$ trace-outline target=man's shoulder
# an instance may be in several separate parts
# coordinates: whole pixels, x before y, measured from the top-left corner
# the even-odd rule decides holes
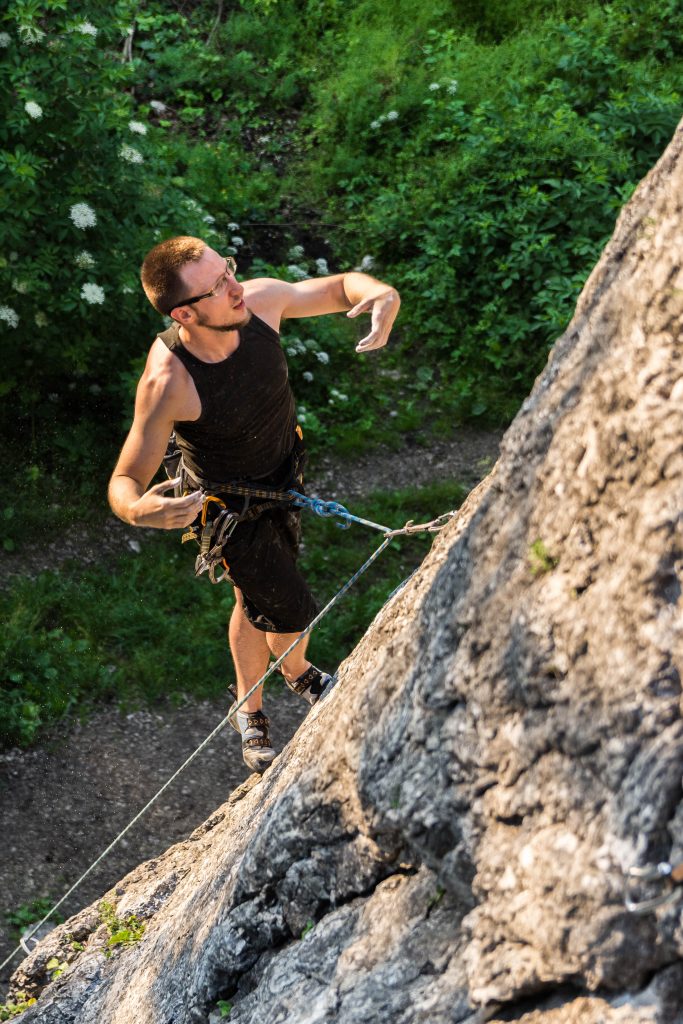
[[[280,321],[289,296],[290,283],[276,279],[263,277],[248,280],[243,283],[245,301],[252,312],[275,331],[279,331]]]
[[[138,383],[138,394],[152,404],[173,405],[177,400],[185,397],[188,376],[187,371],[181,362],[157,335],[150,348],[145,367]]]
[[[246,280],[242,283],[245,295],[250,297],[261,295],[276,295],[281,293],[288,288],[288,282],[273,278],[267,277],[259,277]]]

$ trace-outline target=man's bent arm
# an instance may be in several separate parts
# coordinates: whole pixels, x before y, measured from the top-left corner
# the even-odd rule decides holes
[[[109,500],[111,508],[118,517],[131,525],[170,529],[184,527],[193,521],[201,507],[202,502],[198,491],[181,498],[164,498],[163,494],[173,486],[173,482],[166,481],[146,489],[162,461],[173,425],[173,420],[163,382],[143,376],[138,387],[134,420],[109,484]]]

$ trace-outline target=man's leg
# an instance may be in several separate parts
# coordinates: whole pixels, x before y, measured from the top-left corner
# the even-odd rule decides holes
[[[296,633],[272,633],[257,629],[245,616],[241,590],[234,588],[236,601],[230,621],[228,631],[230,647],[236,671],[238,697],[240,701],[248,691],[266,671],[271,652],[276,659],[288,649],[300,634]],[[305,657],[305,653],[309,638],[307,635],[282,663],[281,670],[288,680],[293,681],[309,669],[311,664]],[[242,708],[245,712],[252,712],[260,709],[262,705],[262,686],[248,700]]]
[[[307,635],[295,648],[282,663],[280,670],[287,680],[293,681],[309,669],[311,664],[305,657],[309,637]],[[300,634],[296,633],[266,633],[268,646],[277,660],[294,642]]]
[[[252,625],[245,616],[241,591],[235,587],[236,602],[230,619],[228,631],[229,642],[236,673],[238,698],[240,701],[249,690],[265,673],[270,659],[270,652],[265,633]],[[242,707],[242,711],[248,713],[260,710],[262,705],[262,687],[259,687]]]
[[[270,651],[263,632],[255,628],[245,616],[241,591],[235,587],[236,602],[230,621],[228,631],[230,645],[235,667],[237,681],[238,701],[242,699],[265,672],[270,658]],[[262,687],[259,687],[234,716],[233,725],[241,733],[243,757],[247,766],[258,772],[263,772],[276,756],[269,737],[269,720],[261,711]]]

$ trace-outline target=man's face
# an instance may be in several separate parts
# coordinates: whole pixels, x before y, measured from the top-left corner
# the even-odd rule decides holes
[[[207,247],[198,261],[186,265],[181,272],[181,277],[187,289],[187,295],[198,295],[213,291],[216,293],[184,308],[194,311],[196,325],[217,331],[228,332],[245,325],[251,319],[251,313],[247,308],[243,298],[243,288],[232,274],[227,271],[225,258]]]

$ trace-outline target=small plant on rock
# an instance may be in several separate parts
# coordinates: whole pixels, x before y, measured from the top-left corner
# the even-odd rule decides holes
[[[132,944],[140,940],[145,930],[145,926],[134,913],[124,918],[119,918],[113,905],[106,901],[102,901],[99,907],[100,919],[106,926],[109,933],[105,955],[108,957],[112,955],[114,947]]]
[[[559,559],[550,553],[542,539],[538,538],[529,548],[529,564],[530,570],[533,576],[538,576],[551,571],[559,564]]]

